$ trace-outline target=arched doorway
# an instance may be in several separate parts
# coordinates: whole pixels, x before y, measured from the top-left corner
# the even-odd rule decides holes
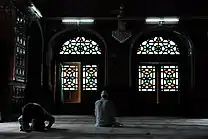
[[[181,111],[182,106],[185,102],[184,96],[188,93],[192,84],[193,76],[193,72],[191,60],[192,52],[185,39],[172,31],[160,29],[147,32],[142,35],[135,41],[131,50],[130,73],[131,79],[131,85],[133,89],[134,101],[134,106],[137,110],[133,112],[140,115],[155,115],[174,116],[178,115]]]
[[[92,114],[94,107],[94,102],[100,98],[100,92],[106,85],[106,51],[105,46],[100,39],[98,39],[96,35],[91,34],[86,31],[78,31],[70,31],[61,36],[59,40],[56,43],[56,47],[54,47],[55,57],[54,57],[56,68],[56,92],[55,99],[59,106],[59,112],[66,114]]]

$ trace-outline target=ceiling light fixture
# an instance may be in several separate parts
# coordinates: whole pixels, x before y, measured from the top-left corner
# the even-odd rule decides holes
[[[146,24],[177,24],[179,22],[179,18],[175,17],[162,17],[164,18],[156,17],[149,17],[145,19]]]
[[[64,18],[63,20],[62,18],[62,23],[71,24],[93,24],[94,23],[94,19],[88,18]]]

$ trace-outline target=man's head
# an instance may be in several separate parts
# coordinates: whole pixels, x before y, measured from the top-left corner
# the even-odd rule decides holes
[[[44,131],[45,125],[45,123],[43,119],[32,119],[32,122],[31,127],[33,131]]]
[[[104,90],[101,92],[101,98],[107,98],[108,96],[107,92]]]

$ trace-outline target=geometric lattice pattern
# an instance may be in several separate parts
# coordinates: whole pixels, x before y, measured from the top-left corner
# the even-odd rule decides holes
[[[62,66],[62,68],[61,79],[62,77],[62,89],[65,90],[78,90],[78,84],[79,86],[78,80],[79,82],[78,76],[79,70],[78,72],[79,67],[74,65],[66,65],[68,64]]]
[[[97,90],[97,75],[98,77],[97,72],[98,70],[97,65],[84,65],[83,68],[83,83],[82,81],[83,86],[83,90]]]
[[[59,54],[80,54],[78,55],[83,54],[101,54],[101,50],[99,46],[95,41],[88,39],[87,39],[84,37],[77,37],[72,39],[71,39],[67,41],[63,44]]]
[[[18,81],[25,82],[26,76],[26,71],[25,73],[26,67],[25,69],[26,65],[25,66],[26,58],[26,34],[25,30],[26,26],[26,22],[24,17],[19,17],[18,15],[16,22],[16,45],[15,62],[15,71],[14,76],[16,81]]]
[[[139,66],[138,71],[139,69],[138,73],[139,71],[139,91],[155,91],[155,87],[156,89],[155,84],[156,86],[155,82],[156,78],[155,80],[155,66]]]
[[[178,66],[161,66],[161,91],[178,91],[179,85],[179,79],[178,70]]]
[[[137,50],[137,54],[151,54],[149,55],[153,54],[168,55],[178,55],[180,54],[179,49],[175,42],[171,41],[173,40],[168,40],[164,39],[161,37],[154,37],[154,38],[146,40],[147,41],[142,42]]]

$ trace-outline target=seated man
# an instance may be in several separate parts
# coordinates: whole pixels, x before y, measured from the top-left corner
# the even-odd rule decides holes
[[[42,107],[38,104],[36,103],[29,103],[24,106],[23,106],[22,110],[22,114],[18,119],[18,120],[20,124],[20,130],[22,131],[26,131],[28,132],[33,130],[38,131],[44,131],[46,127],[48,129],[53,125],[54,121],[55,123],[55,118],[51,115]],[[45,121],[47,121],[50,123],[47,126],[45,125]],[[30,125],[31,122],[31,127]]]
[[[123,125],[121,124],[116,121],[115,114],[115,110],[113,102],[107,99],[108,97],[108,95],[106,91],[102,91],[101,95],[101,99],[96,101],[95,104],[95,110],[96,122],[95,126],[100,127],[110,127],[114,126],[119,127]]]

